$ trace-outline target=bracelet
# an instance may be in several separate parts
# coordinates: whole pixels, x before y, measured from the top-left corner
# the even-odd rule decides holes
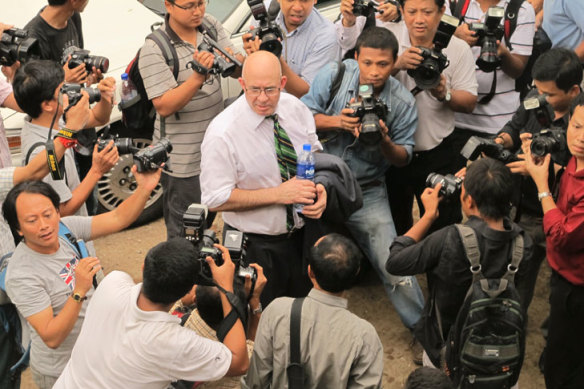
[[[63,128],[54,136],[72,140],[77,138],[77,133],[74,131],[70,130],[66,128]]]
[[[550,197],[553,195],[549,192],[539,192],[538,195],[538,199],[540,202],[546,197]]]
[[[58,136],[56,139],[66,148],[68,149],[73,147],[77,144],[77,140],[75,139],[66,139],[68,138]]]

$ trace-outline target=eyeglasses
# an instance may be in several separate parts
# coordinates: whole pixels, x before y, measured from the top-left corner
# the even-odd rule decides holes
[[[273,97],[275,96],[280,92],[280,88],[274,87],[262,88],[250,87],[252,88],[247,88],[245,89],[247,94],[252,97],[258,97],[260,96],[263,91],[267,97]]]
[[[188,11],[192,11],[196,9],[197,8],[202,9],[208,4],[208,0],[204,0],[197,3],[189,3],[185,5],[181,5],[177,4],[173,1],[170,1],[172,5],[173,5],[183,10]]]

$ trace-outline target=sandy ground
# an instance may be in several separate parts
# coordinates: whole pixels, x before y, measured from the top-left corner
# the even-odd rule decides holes
[[[348,292],[349,310],[372,323],[380,336],[384,349],[384,388],[401,389],[409,373],[416,368],[412,361],[409,346],[412,337],[409,332],[401,323],[397,314],[388,299],[381,284],[374,273],[369,272],[361,283]],[[163,220],[158,220],[141,227],[121,232],[95,241],[97,253],[106,271],[121,270],[130,274],[137,282],[141,280],[141,267],[143,259],[148,249],[165,239],[166,234]],[[529,310],[530,321],[528,331],[526,355],[519,382],[521,389],[537,389],[545,387],[543,377],[538,368],[537,363],[544,344],[539,327],[549,311],[547,300],[549,293],[548,283],[550,272],[546,264],[540,273],[535,295]],[[24,375],[22,388],[36,388],[27,369]],[[420,283],[424,288],[426,283],[424,277],[420,277]],[[220,222],[215,228],[220,229]]]

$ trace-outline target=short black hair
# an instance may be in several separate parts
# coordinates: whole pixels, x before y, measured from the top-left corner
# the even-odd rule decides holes
[[[426,366],[415,369],[408,377],[404,389],[454,389],[454,386],[450,379],[440,370]]]
[[[48,4],[52,6],[58,6],[66,4],[69,0],[48,0]]]
[[[54,98],[54,93],[57,88],[64,80],[64,70],[57,62],[48,60],[34,60],[26,63],[18,69],[13,82],[14,96],[18,104],[23,110],[27,114],[32,118],[38,118],[42,112],[41,104]]]
[[[196,296],[196,304],[199,315],[207,325],[216,331],[223,320],[224,316],[220,295],[218,288],[214,286],[197,285],[195,294]],[[233,285],[234,293],[244,305],[248,301],[242,280],[238,277],[235,277]]]
[[[312,247],[310,251],[309,264],[320,287],[324,290],[331,293],[338,293],[348,289],[353,285],[358,275],[362,258],[361,252],[354,242],[347,238],[337,233],[327,234],[317,245]]]
[[[198,258],[199,256],[197,250],[192,243],[183,238],[174,238],[164,242],[160,243],[151,249],[147,254],[144,262],[142,291],[147,298],[154,303],[163,304],[170,304],[175,302],[188,293],[195,284],[197,275],[201,272],[201,264]]]
[[[441,8],[444,7],[445,3],[445,0],[434,0],[436,5],[437,5],[439,9],[443,9]],[[407,0],[398,0],[401,6],[403,7],[406,1]]]
[[[20,227],[17,216],[16,203],[18,197],[23,193],[39,194],[48,197],[58,213],[60,205],[60,198],[58,194],[51,185],[41,181],[30,180],[19,183],[10,190],[6,196],[2,205],[2,213],[11,230],[15,243],[18,244],[22,238],[18,233]]]
[[[370,48],[384,50],[390,50],[393,56],[393,60],[396,61],[399,47],[398,42],[395,36],[392,32],[385,28],[374,26],[373,27],[369,27],[362,31],[358,38],[355,46],[355,50],[358,56],[361,48]]]
[[[471,164],[468,168],[463,184],[467,194],[470,194],[482,216],[486,218],[497,220],[509,215],[510,207],[513,191],[513,181],[510,169],[501,162],[488,157],[479,159]]]
[[[584,93],[582,92],[571,102],[570,116],[572,116],[576,107],[584,105]]]
[[[574,85],[580,86],[583,78],[582,65],[578,57],[574,51],[564,48],[553,48],[543,54],[534,62],[532,73],[532,79],[539,81],[554,81],[557,87],[567,93]]]

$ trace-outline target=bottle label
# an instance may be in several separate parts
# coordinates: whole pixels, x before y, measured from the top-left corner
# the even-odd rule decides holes
[[[303,179],[308,179],[312,180],[314,177],[315,172],[314,165],[310,164],[302,164],[302,163],[297,165],[297,177]]]

